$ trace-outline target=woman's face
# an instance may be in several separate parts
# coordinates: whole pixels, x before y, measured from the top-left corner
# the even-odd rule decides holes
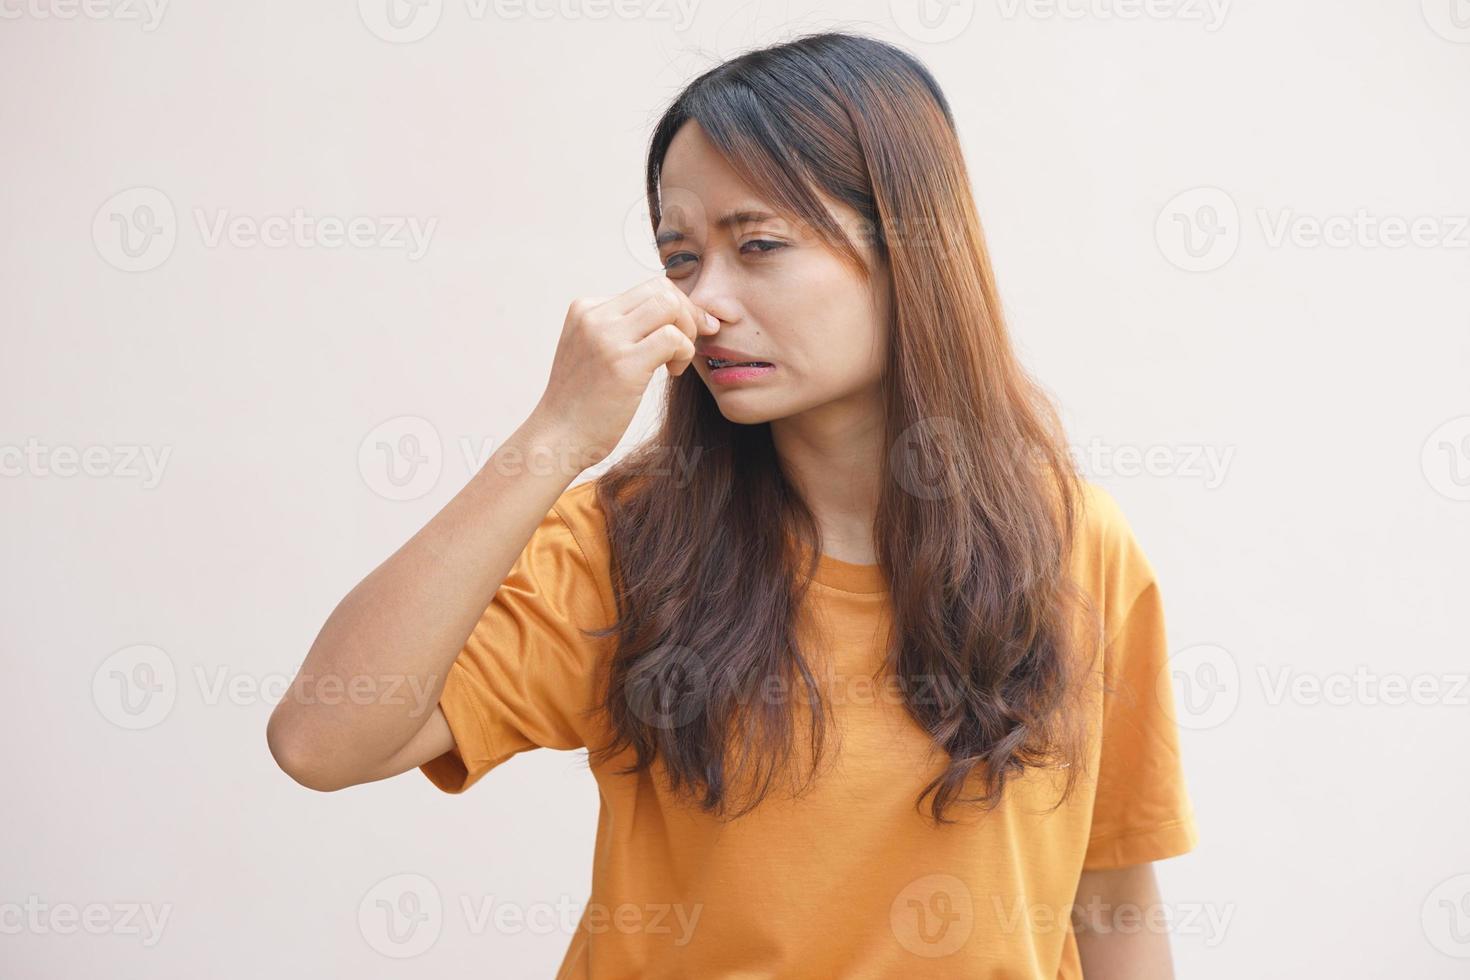
[[[874,274],[868,280],[859,275],[810,230],[779,214],[738,176],[692,120],[675,133],[661,168],[661,220],[658,230],[659,252],[667,275],[696,303],[721,321],[719,332],[698,337],[697,348],[723,347],[771,365],[770,370],[739,369],[715,373],[705,356],[695,356],[694,365],[728,420],[745,425],[791,417],[813,408],[846,399],[858,402],[876,398],[887,344],[889,283],[856,211],[821,194],[830,214],[860,246]]]

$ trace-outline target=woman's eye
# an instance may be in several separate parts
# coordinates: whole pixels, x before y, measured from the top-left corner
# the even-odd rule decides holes
[[[763,255],[786,247],[786,243],[771,240],[755,239],[742,244],[741,251],[746,254]],[[697,261],[697,256],[688,252],[673,253],[663,262],[664,271],[670,271],[690,261]]]

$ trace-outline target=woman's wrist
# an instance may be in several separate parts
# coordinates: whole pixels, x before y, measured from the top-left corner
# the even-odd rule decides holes
[[[568,483],[589,467],[607,457],[611,447],[592,446],[586,437],[565,420],[538,408],[517,429],[506,442],[505,449],[510,450],[505,461],[511,465],[521,465],[540,475],[556,474],[564,477]]]

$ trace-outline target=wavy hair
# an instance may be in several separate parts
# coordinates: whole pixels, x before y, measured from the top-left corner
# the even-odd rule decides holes
[[[700,75],[679,94],[656,125],[647,152],[646,195],[654,231],[660,223],[660,170],[675,132],[694,120],[742,178],[868,275],[891,276],[891,318],[881,384],[888,448],[873,538],[888,589],[892,626],[882,670],[895,675],[906,711],[950,761],[914,802],[943,824],[950,804],[998,805],[1008,781],[1033,766],[1066,770],[1065,801],[1084,763],[1080,678],[1091,664],[1073,613],[1091,611],[1067,564],[1085,496],[1052,401],[1019,365],[1007,333],[950,106],[933,77],[913,56],[886,42],[846,32],[821,32],[745,53]],[[593,636],[618,636],[599,703],[611,740],[589,752],[593,762],[633,750],[625,775],[661,762],[672,789],[722,817],[749,813],[792,768],[797,726],[808,726],[813,777],[823,752],[828,711],[811,659],[803,650],[805,596],[822,554],[820,527],[775,453],[769,424],[743,425],[727,421],[696,371],[670,377],[658,431],[596,479],[596,496],[607,521],[618,620]],[[850,205],[864,219],[880,262],[870,267],[813,190]],[[698,464],[686,473],[665,464],[670,451],[693,454]],[[773,685],[796,697],[766,697]]]

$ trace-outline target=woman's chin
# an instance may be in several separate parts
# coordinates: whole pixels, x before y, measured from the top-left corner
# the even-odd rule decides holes
[[[751,425],[764,423],[781,416],[779,412],[774,412],[769,404],[763,404],[761,399],[752,397],[750,393],[732,391],[721,395],[716,398],[717,405],[722,415],[726,420],[736,424]]]

